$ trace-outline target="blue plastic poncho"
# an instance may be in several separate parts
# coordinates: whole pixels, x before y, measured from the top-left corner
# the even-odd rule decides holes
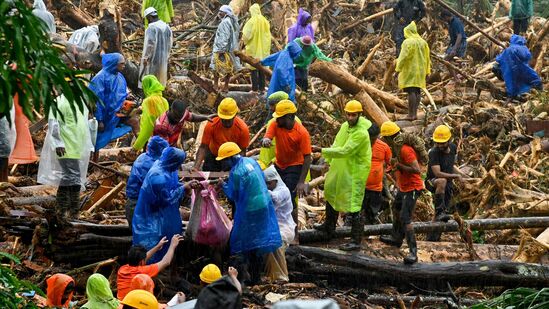
[[[159,160],[155,162],[147,174],[143,182],[139,195],[132,222],[133,245],[142,245],[148,250],[155,246],[161,238],[165,236],[170,240],[173,235],[182,233],[182,222],[179,210],[179,206],[184,194],[184,188],[178,179],[178,168],[185,161],[186,155],[184,151],[173,147],[168,147],[163,151]],[[169,246],[165,246],[160,250],[147,262],[150,264],[160,261],[167,251]]]
[[[310,36],[314,43],[314,29],[311,24],[306,21],[311,17],[310,13],[300,8],[298,12],[296,23],[291,26],[288,30],[288,43],[293,41],[298,38],[305,36]]]
[[[111,53],[102,55],[102,69],[92,80],[89,87],[97,96],[99,100],[96,104],[95,118],[104,124],[104,131],[98,133],[95,147],[96,151],[103,148],[112,140],[120,137],[130,132],[132,127],[124,125],[120,125],[120,118],[116,116],[127,96],[127,85],[124,77],[117,69],[118,62],[122,59],[122,55],[118,53]]]
[[[126,189],[126,197],[129,199],[138,200],[140,189],[147,174],[155,161],[159,159],[164,149],[169,146],[168,142],[159,136],[153,136],[149,141],[146,152],[140,155],[133,164],[130,175],[127,182]]]
[[[510,97],[515,97],[527,92],[533,87],[539,88],[543,85],[538,74],[528,65],[531,58],[531,53],[525,45],[527,41],[521,36],[513,34],[510,40],[510,46],[497,56],[496,60],[499,64],[506,87],[507,95]]]
[[[236,206],[236,212],[234,216],[234,224],[230,239],[231,254],[236,254],[256,250],[260,253],[264,253],[273,252],[282,245],[281,237],[275,212],[272,200],[266,185],[265,178],[259,164],[254,160],[250,158],[240,157],[231,169],[228,182],[223,187],[225,193],[229,199],[235,202]]]
[[[293,61],[298,58],[302,50],[300,46],[295,41],[291,41],[284,50],[271,55],[261,61],[261,64],[265,66],[269,66],[273,67],[273,71],[268,90],[267,97],[278,91],[283,91],[289,94],[289,99],[295,102],[295,93],[296,85],[295,80],[294,63]]]

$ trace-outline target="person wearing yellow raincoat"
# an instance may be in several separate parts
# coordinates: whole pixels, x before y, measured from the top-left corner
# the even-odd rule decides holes
[[[271,34],[269,21],[262,15],[260,6],[256,3],[251,6],[249,10],[251,17],[245,24],[242,30],[242,38],[246,47],[245,50],[246,54],[257,59],[263,59],[269,55],[271,50]],[[264,92],[265,88],[265,76],[262,71],[252,68],[251,76],[252,78],[252,90],[255,91]]]
[[[143,77],[142,86],[145,98],[142,104],[142,112],[140,122],[140,130],[136,140],[133,146],[134,150],[142,150],[153,133],[155,122],[159,116],[166,112],[169,108],[169,104],[165,98],[163,98],[162,93],[165,89],[154,75],[147,75]]]
[[[154,7],[156,10],[160,19],[166,23],[170,23],[172,18],[174,17],[174,12],[173,7],[172,0],[143,0],[142,7],[142,15],[144,19],[145,27],[146,29],[148,26],[148,21],[145,17],[145,10],[150,7]]]
[[[412,21],[409,25],[404,28],[404,33],[405,39],[402,45],[396,66],[396,70],[399,74],[398,79],[399,88],[402,89],[408,93],[408,115],[405,120],[413,120],[417,119],[417,111],[421,98],[421,88],[426,88],[426,76],[431,73],[430,50],[426,41],[418,34],[416,24]]]
[[[345,109],[347,121],[341,127],[331,148],[322,148],[322,154],[329,166],[329,170],[326,175],[324,196],[326,200],[326,221],[322,224],[313,226],[318,230],[326,232],[329,237],[333,236],[339,212],[346,212],[351,213],[352,220],[351,243],[343,244],[339,249],[348,251],[360,249],[364,224],[362,213],[363,198],[365,193],[364,188],[370,171],[372,154],[369,134],[368,130],[372,123],[361,115],[363,111],[362,104],[355,100],[347,102]]]

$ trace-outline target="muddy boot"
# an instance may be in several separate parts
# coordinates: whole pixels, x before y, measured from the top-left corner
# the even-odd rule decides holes
[[[336,223],[337,223],[338,214],[328,202],[326,205],[326,219],[324,223],[322,224],[314,224],[313,228],[320,231],[325,232],[328,236],[329,240],[330,239],[334,236],[335,232]]]
[[[70,208],[70,195],[71,187],[69,186],[59,186],[57,190],[56,200],[55,215],[56,218],[59,223],[68,221],[67,220],[66,215],[66,213]]]
[[[406,233],[406,239],[409,249],[409,255],[404,258],[404,263],[407,264],[413,264],[417,262],[418,261],[417,252],[417,244],[415,236],[415,232],[410,228]]]
[[[443,194],[435,194],[434,198],[435,210],[436,215],[435,216],[435,221],[443,222],[447,222],[449,221],[451,217],[447,212],[446,206],[445,203],[445,195]]]
[[[69,208],[67,213],[69,218],[72,219],[77,219],[79,215],[80,207],[80,189],[81,189],[80,185],[70,186],[69,201]]]
[[[339,246],[339,249],[346,251],[352,251],[361,249],[361,245],[364,226],[363,216],[360,211],[359,212],[350,214],[349,217],[351,217],[351,226],[352,224],[351,232],[352,242]]]

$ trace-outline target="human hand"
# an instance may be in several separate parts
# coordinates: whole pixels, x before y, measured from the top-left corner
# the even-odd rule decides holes
[[[58,147],[55,149],[57,156],[61,157],[65,155],[66,153],[66,151],[64,147]]]
[[[262,141],[262,146],[266,148],[267,148],[271,147],[272,143],[272,140],[267,138],[264,138]]]
[[[238,276],[238,272],[236,268],[232,267],[230,267],[229,266],[228,271],[229,276],[236,278]]]
[[[105,128],[105,126],[103,122],[98,122],[98,132],[103,132]]]
[[[166,244],[168,242],[167,237],[164,236],[155,246],[154,248],[157,250],[161,250],[165,243]]]
[[[196,189],[200,188],[200,183],[196,180],[193,179],[185,184],[184,187],[187,190],[192,189]]]
[[[296,190],[295,188],[298,197],[300,198],[305,196],[306,195],[306,191],[307,187],[304,182],[300,182],[296,187]]]
[[[173,235],[170,243],[170,247],[177,247],[177,246],[182,239],[183,241],[183,236],[179,234],[174,234],[176,235]]]

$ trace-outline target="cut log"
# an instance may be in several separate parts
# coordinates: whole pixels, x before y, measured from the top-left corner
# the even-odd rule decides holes
[[[8,205],[14,206],[17,207],[17,206],[36,205],[43,206],[48,205],[52,205],[56,203],[56,197],[54,196],[31,196],[29,197],[15,197],[9,198],[7,199]]]
[[[364,75],[368,66],[371,62],[377,50],[380,48],[384,41],[385,36],[382,36],[379,42],[371,49],[366,58],[359,68],[358,68],[356,72],[356,76],[361,77]]]
[[[336,30],[339,32],[343,32],[348,30],[354,28],[359,25],[375,19],[381,17],[382,17],[393,12],[393,8],[391,8],[371,15],[361,19],[355,20],[354,22],[347,24],[340,29]]]
[[[535,48],[538,44],[538,43],[542,42],[545,37],[549,32],[549,21],[546,21],[544,24],[543,28],[536,34],[529,45],[530,50],[531,49],[535,49]]]
[[[270,78],[272,75],[272,71],[268,68],[262,65],[261,66],[260,60],[247,55],[246,54],[238,50],[234,52],[236,56],[237,56],[244,62],[259,70],[260,70],[265,74],[266,78]]]
[[[377,124],[380,127],[384,122],[389,121],[388,117],[373,100],[366,91],[362,90],[355,97],[363,106],[364,113],[368,116],[367,117]]]
[[[505,25],[509,24],[512,21],[508,18],[505,18],[504,20],[497,23],[491,26],[484,29],[482,30],[487,33],[489,33],[488,32],[496,30]],[[470,43],[476,40],[482,36],[483,34],[480,32],[477,33],[467,38],[467,43]]]
[[[55,1],[51,1],[53,6],[58,12],[57,16],[66,24],[74,30],[95,24],[93,18],[86,13],[67,0],[57,0]]]

